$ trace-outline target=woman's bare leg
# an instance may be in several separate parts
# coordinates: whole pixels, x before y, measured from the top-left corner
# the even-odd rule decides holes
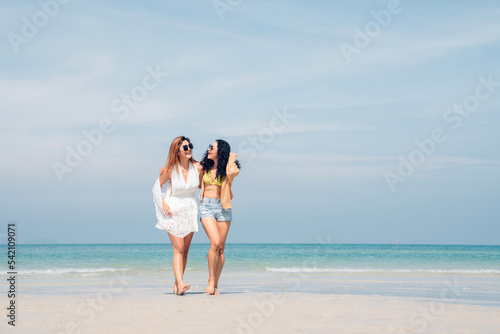
[[[190,245],[193,238],[194,232],[191,232],[190,234],[183,238],[184,240],[184,245],[183,264],[183,269],[182,273],[184,274],[187,262]]]
[[[210,246],[207,258],[208,258],[209,277],[208,281],[208,285],[205,291],[210,294],[215,294],[215,276],[217,264],[219,260],[219,251],[221,239],[220,238],[216,220],[210,217],[202,218],[201,222],[208,237],[210,241]]]
[[[183,261],[183,265],[182,276],[184,275],[185,269],[187,264],[188,254],[190,246],[194,233],[195,232],[191,232],[190,234],[183,238],[184,240],[184,246]],[[177,278],[174,283],[174,293],[177,294]]]
[[[219,256],[219,260],[216,267],[215,278],[215,287],[217,290],[218,286],[218,282],[224,265],[225,259],[224,251],[225,247],[225,244],[229,229],[231,222],[232,221],[218,221],[217,224],[218,229],[220,238]],[[219,294],[216,290],[215,294]]]
[[[190,288],[190,284],[184,286],[183,278],[183,274],[185,266],[184,256],[185,250],[185,243],[184,238],[180,238],[172,235],[169,232],[169,236],[172,244],[173,250],[173,267],[177,289],[177,294],[182,295]]]

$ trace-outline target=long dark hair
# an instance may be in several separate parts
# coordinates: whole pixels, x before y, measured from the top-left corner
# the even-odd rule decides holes
[[[217,139],[217,167],[216,180],[222,180],[223,177],[226,176],[226,169],[229,157],[231,150],[230,145],[225,141],[221,139]],[[207,158],[208,154],[208,149],[204,155],[200,163],[201,163],[202,167],[205,172],[210,170],[214,164],[213,160]],[[238,168],[241,168],[238,159],[235,162]]]

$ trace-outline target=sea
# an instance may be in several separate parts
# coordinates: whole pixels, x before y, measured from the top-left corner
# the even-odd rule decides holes
[[[339,294],[370,294],[437,298],[444,290],[455,291],[454,299],[459,300],[500,303],[500,246],[446,245],[412,245],[392,244],[388,245],[354,244],[230,244],[225,246],[225,263],[220,286],[234,292],[297,292]],[[144,287],[152,286],[170,288],[174,279],[172,268],[172,248],[170,244],[64,244],[16,245],[16,270],[19,282],[61,282],[103,280],[119,277],[139,283]],[[184,282],[192,282],[202,288],[208,277],[207,258],[209,244],[192,244],[189,253]],[[5,255],[3,272],[7,272],[7,259]]]

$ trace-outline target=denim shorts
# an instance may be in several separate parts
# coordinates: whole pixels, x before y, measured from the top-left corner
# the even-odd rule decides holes
[[[200,222],[202,218],[210,217],[213,218],[217,221],[232,221],[232,208],[226,209],[222,208],[221,203],[219,198],[208,198],[204,197],[200,204],[199,209]]]

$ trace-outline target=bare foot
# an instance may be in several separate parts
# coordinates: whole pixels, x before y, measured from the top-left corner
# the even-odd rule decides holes
[[[173,293],[177,295],[178,288],[177,287],[177,283],[174,283],[173,292]]]
[[[184,285],[182,289],[181,287],[181,289],[177,291],[177,295],[182,295],[190,288],[191,284],[186,284],[188,285]]]
[[[213,285],[209,284],[206,289],[207,290],[205,290],[207,294],[214,295],[216,291],[215,287]]]
[[[216,287],[215,290],[213,291],[215,291],[214,295],[220,295],[220,294],[217,289]]]

